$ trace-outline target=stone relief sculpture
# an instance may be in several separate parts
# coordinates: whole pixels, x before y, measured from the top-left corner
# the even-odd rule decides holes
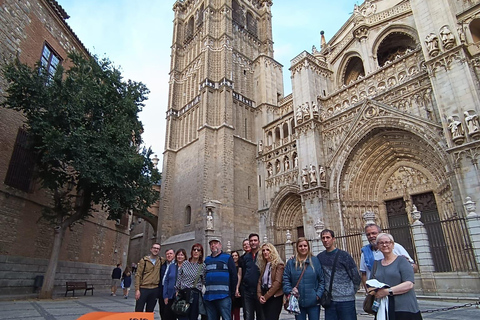
[[[461,43],[466,43],[466,37],[464,29],[462,24],[459,24],[457,28],[458,36],[459,34],[459,39]]]
[[[442,42],[443,45],[446,50],[451,49],[455,44],[455,38],[448,26],[443,26],[440,30],[440,35]]]
[[[468,134],[473,137],[475,136],[475,137],[480,135],[480,125],[479,118],[477,114],[471,114],[467,111],[464,112],[466,126],[467,128]]]
[[[295,152],[294,154],[294,167],[297,168],[298,166],[298,156]]]
[[[430,33],[430,34],[426,36],[425,41],[428,52],[431,57],[434,57],[438,55],[439,51],[439,43],[438,38],[434,33]]]
[[[320,182],[326,182],[326,174],[325,170],[323,166],[319,166],[319,178]]]
[[[318,118],[319,114],[318,107],[315,103],[312,103],[312,110],[313,118],[316,118],[314,119]]]
[[[307,188],[309,184],[308,181],[308,173],[309,175],[308,169],[306,166],[303,170],[302,168],[302,185],[306,188]]]
[[[258,142],[258,153],[262,153],[263,151],[263,142],[264,141],[260,140]]]
[[[289,159],[290,158],[286,157],[284,159],[284,170],[287,171],[290,169],[290,164]]]
[[[275,166],[276,168],[276,172],[274,173],[279,173],[281,170],[280,162],[281,161],[277,160]]]
[[[363,5],[363,7],[361,10],[361,14],[365,17],[367,17],[373,15],[376,11],[376,5],[372,3],[373,2],[367,0]]]
[[[304,103],[306,104],[302,104],[302,108],[303,116],[304,120],[308,120],[310,117],[310,115],[308,103]]]
[[[273,171],[272,164],[270,163],[268,163],[267,168],[267,175],[268,179],[269,177],[273,176]]]
[[[448,127],[451,133],[451,135],[452,139],[455,144],[459,144],[463,143],[464,139],[464,130],[461,122],[453,118],[453,116],[449,116],[447,120],[448,120]]]
[[[310,166],[309,174],[310,180],[310,182],[312,186],[315,186],[317,184],[317,180],[315,166],[311,165]]]
[[[302,123],[303,119],[303,114],[301,106],[298,106],[297,109],[296,113],[296,117],[297,123]]]

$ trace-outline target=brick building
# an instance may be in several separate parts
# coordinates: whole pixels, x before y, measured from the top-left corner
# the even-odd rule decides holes
[[[480,221],[474,203],[480,203],[480,176],[478,166],[480,143],[480,89],[479,82],[480,0],[374,0],[355,5],[351,16],[328,43],[322,38],[320,46],[293,58],[289,67],[293,93],[284,97],[281,65],[275,61],[273,52],[271,0],[186,0],[174,2],[175,12],[162,190],[160,203],[159,238],[163,244],[187,248],[194,242],[208,243],[209,235],[222,236],[224,245],[240,249],[242,240],[251,232],[256,232],[276,245],[282,253],[291,251],[291,242],[301,235],[313,239],[316,253],[323,249],[317,235],[324,226],[339,234],[337,244],[359,260],[361,247],[366,241],[363,231],[366,222],[376,222],[395,236],[419,263],[417,289],[426,294],[461,294],[478,292],[480,256]]]
[[[2,235],[0,239],[0,282],[3,288],[1,294],[16,294],[32,292],[36,276],[43,274],[46,268],[53,240],[53,228],[42,220],[38,221],[42,207],[48,206],[50,197],[32,180],[32,167],[29,163],[29,153],[25,147],[25,134],[22,115],[16,111],[0,108],[0,224],[2,228]],[[53,73],[58,63],[68,68],[66,60],[68,52],[74,50],[88,55],[87,50],[66,22],[68,15],[55,0],[20,1],[14,0],[0,0],[0,56],[2,61],[10,61],[15,57],[32,66],[39,61]],[[59,260],[55,285],[58,290],[64,290],[65,280],[82,280],[94,284],[97,288],[110,284],[110,276],[113,266],[119,263],[126,265],[129,239],[128,226],[128,217],[119,222],[107,221],[105,213],[98,213],[96,217],[75,226],[65,236]],[[0,75],[0,92],[4,92],[6,84]]]

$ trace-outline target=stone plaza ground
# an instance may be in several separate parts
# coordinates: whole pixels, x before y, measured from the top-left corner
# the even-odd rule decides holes
[[[114,297],[105,291],[96,291],[93,296],[89,295],[85,296],[65,297],[59,296],[52,300],[42,300],[36,299],[18,300],[0,301],[0,320],[26,319],[33,320],[75,320],[84,314],[97,311],[120,312],[133,312],[135,303],[132,292],[130,292],[130,297],[125,299],[120,295]],[[425,299],[422,296],[419,300],[420,307],[423,313],[423,319],[468,319],[472,320],[476,319],[480,319],[480,312],[479,305],[473,299],[467,300]],[[362,304],[363,298],[361,294],[357,294],[357,304],[358,320],[373,320],[373,316],[362,313]],[[281,320],[293,320],[294,316],[282,311]],[[155,312],[155,320],[160,319],[157,305]],[[429,310],[438,310],[434,312],[424,312]],[[320,318],[323,319],[323,310]]]

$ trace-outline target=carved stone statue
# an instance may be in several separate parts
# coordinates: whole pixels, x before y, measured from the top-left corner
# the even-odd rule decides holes
[[[326,174],[325,170],[323,166],[320,166],[319,169],[319,178],[321,182],[325,182],[326,180]]]
[[[267,177],[271,177],[273,175],[273,171],[271,163],[270,162],[267,166]]]
[[[459,37],[461,43],[465,43],[466,41],[466,37],[464,29],[462,24],[458,25],[457,30]]]
[[[206,222],[206,229],[208,230],[212,230],[214,229],[213,220],[212,212],[210,208],[209,208],[207,213]]]
[[[308,182],[308,169],[306,166],[303,170],[302,168],[302,184],[304,187],[308,187],[309,183]]]
[[[308,103],[304,103],[306,104],[302,104],[303,119],[304,118],[306,120],[310,118],[310,115]]]
[[[276,173],[279,173],[281,170],[280,161],[277,160],[276,163]]]
[[[439,44],[438,37],[433,33],[431,33],[427,35],[425,39],[426,46],[430,56],[433,57],[437,56],[439,52]]]
[[[298,156],[299,155],[295,154],[294,159],[294,167],[297,168],[298,166]]]
[[[464,143],[463,142],[464,136],[464,132],[462,124],[460,121],[456,120],[451,116],[447,119],[449,123],[448,127],[451,133],[452,139],[456,144]]]
[[[319,114],[318,110],[318,106],[314,103],[312,103],[312,110],[313,118],[318,118]]]
[[[261,153],[263,152],[263,142],[264,141],[260,140],[258,142],[258,152]]]
[[[288,158],[286,157],[285,156],[284,163],[284,170],[287,171],[290,169],[290,163]]]
[[[311,165],[310,166],[309,175],[311,184],[314,185],[316,185],[317,181],[315,166]]]
[[[478,135],[480,132],[480,127],[479,118],[477,114],[471,114],[467,111],[464,112],[466,126],[468,131],[468,133],[470,136],[474,135]]]
[[[297,108],[296,115],[297,123],[301,123],[303,120],[303,114],[301,106],[298,106]]]
[[[447,50],[452,48],[455,44],[455,38],[448,26],[445,26],[440,29],[440,35],[444,48],[447,49]]]

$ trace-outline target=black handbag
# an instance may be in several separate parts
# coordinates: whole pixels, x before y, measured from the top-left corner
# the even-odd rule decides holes
[[[189,313],[191,304],[183,297],[177,297],[171,307],[173,312],[177,315],[180,316],[187,316]]]
[[[334,259],[330,281],[329,289],[327,291],[325,288],[320,299],[320,305],[325,308],[329,307],[332,301],[332,296],[331,291],[332,293],[333,280],[336,268],[338,257],[340,250],[338,250],[336,254]]]

